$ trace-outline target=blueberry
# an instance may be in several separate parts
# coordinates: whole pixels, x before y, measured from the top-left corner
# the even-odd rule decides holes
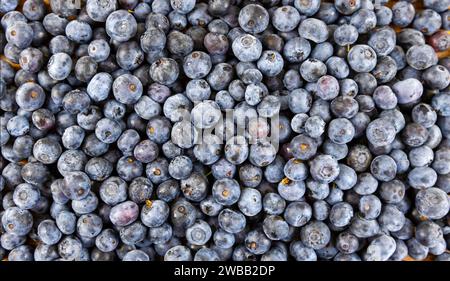
[[[315,94],[323,100],[331,100],[338,96],[339,92],[339,84],[336,78],[332,76],[328,75],[326,75],[321,77],[317,80],[316,87],[316,92]]]
[[[278,52],[274,51],[263,51],[261,55],[261,56],[257,62],[257,66],[260,71],[265,75],[271,77],[278,75],[282,70],[284,63],[282,57]]]
[[[142,209],[140,217],[142,221],[146,226],[151,227],[158,227],[162,225],[167,219],[169,215],[169,206],[164,201],[158,200],[153,201],[147,200],[144,207]]]
[[[6,232],[21,236],[27,234],[31,229],[33,223],[33,219],[30,212],[26,210],[23,210],[17,207],[11,207],[6,209],[2,216],[2,225]]]
[[[18,88],[15,96],[17,105],[24,110],[29,111],[33,111],[40,108],[44,104],[45,100],[45,95],[44,91],[41,86],[33,82],[28,82],[23,84]]]
[[[447,214],[449,209],[449,201],[443,190],[437,188],[431,187],[431,188],[420,190],[417,194],[415,200],[418,212],[422,215],[431,219],[437,219],[441,218]]]
[[[13,198],[15,205],[24,210],[29,209],[33,209],[37,204],[38,203],[41,196],[40,191],[38,187],[31,184],[25,183],[21,183],[23,184],[20,184],[14,189]]]
[[[241,28],[247,32],[256,34],[263,31],[267,28],[270,19],[267,10],[263,7],[257,4],[249,4],[241,9],[239,13],[238,21]]]
[[[230,209],[224,209],[219,213],[218,217],[218,221],[221,228],[226,231],[233,234],[237,233],[241,231],[245,228],[246,224],[246,220],[245,216],[241,213],[237,211],[234,211]]]
[[[326,246],[330,239],[330,231],[328,227],[323,222],[317,221],[313,221],[308,224],[301,229],[301,240],[305,246],[312,248],[316,250],[320,249]]]
[[[276,29],[282,32],[288,32],[293,30],[296,28],[300,21],[300,13],[294,7],[290,6],[283,6],[278,8],[273,12],[272,19],[272,23]]]
[[[97,209],[98,203],[98,199],[96,195],[94,193],[90,192],[86,197],[80,200],[72,200],[72,209],[78,214],[88,214],[92,212],[96,209]]]
[[[116,1],[108,0],[104,1],[96,0],[88,0],[86,3],[86,11],[90,18],[95,21],[100,22],[105,22],[109,14],[116,10],[117,8],[117,3]]]
[[[64,194],[69,198],[73,200],[79,200],[85,198],[89,193],[91,186],[91,182],[88,176],[84,173],[80,171],[74,171],[72,172],[68,172],[64,177],[64,181],[62,186],[62,190]]]
[[[310,164],[310,173],[313,178],[318,181],[326,183],[329,183],[336,179],[339,174],[340,170],[336,159],[329,155],[319,155],[312,160]]]
[[[329,32],[326,23],[318,19],[312,18],[308,18],[300,22],[300,24],[298,30],[299,34],[304,38],[314,42],[315,43],[321,43],[327,40],[329,36]]]
[[[192,259],[192,255],[190,249],[185,246],[179,245],[169,249],[165,254],[164,257],[164,261],[191,261]]]
[[[194,206],[186,200],[185,199],[181,199],[172,204],[171,209],[170,217],[172,222],[175,227],[179,227],[186,228],[194,224],[196,217]]]
[[[360,72],[368,72],[374,69],[376,65],[377,61],[377,56],[374,50],[370,46],[366,45],[354,45],[350,50],[348,54],[347,59],[351,68],[355,71]]]
[[[388,181],[393,180],[395,176],[397,171],[397,166],[395,161],[389,156],[385,155],[381,155],[376,157],[372,160],[372,162],[370,168],[372,174],[376,178],[381,181]]]
[[[6,31],[6,40],[21,49],[24,49],[31,45],[33,38],[33,34],[34,32],[30,25],[23,21],[18,21],[14,22],[14,21],[9,25],[7,26]]]
[[[131,201],[126,201],[119,204],[118,204],[111,209],[110,216],[111,223],[112,223],[117,226],[126,226],[130,224],[135,221],[138,217],[139,213],[139,208],[136,203],[135,203]]]
[[[116,141],[120,136],[121,132],[120,126],[119,126],[118,122],[111,119],[105,118],[103,118],[97,122],[95,130],[95,136],[101,141],[105,143],[112,143]]]
[[[30,246],[26,245],[22,245],[10,251],[8,258],[9,261],[33,261],[33,256],[32,249]]]
[[[154,81],[164,85],[169,85],[175,82],[178,77],[179,73],[179,69],[177,63],[173,59],[169,58],[161,58],[152,64],[149,71],[151,77]]]
[[[127,41],[135,35],[137,31],[137,24],[136,20],[128,11],[124,10],[117,10],[112,12],[107,16],[105,26],[107,34],[113,39],[118,41],[123,42]]]
[[[416,260],[421,260],[425,259],[428,256],[429,248],[423,245],[414,238],[413,238],[406,241],[406,244],[408,248],[408,252],[409,256],[410,256]]]
[[[407,53],[406,54],[406,60],[409,65],[415,69],[419,70],[423,70],[428,68],[436,64],[438,59],[436,54],[432,48],[431,46],[424,44],[425,45],[417,46],[415,45],[408,49]]]

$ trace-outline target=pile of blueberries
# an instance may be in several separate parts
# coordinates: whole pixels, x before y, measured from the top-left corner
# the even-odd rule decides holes
[[[25,0],[1,0],[0,123],[0,200],[0,259],[15,261],[29,260],[218,261],[274,261],[295,260],[376,261],[414,259],[450,260],[450,57],[437,56],[450,48],[450,0],[423,0],[423,9],[416,10],[414,0],[398,1],[388,7],[385,0],[203,0]],[[213,128],[218,134],[207,134],[199,141],[199,135]]]

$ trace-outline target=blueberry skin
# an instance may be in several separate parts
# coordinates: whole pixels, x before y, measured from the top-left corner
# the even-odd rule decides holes
[[[369,72],[375,68],[377,60],[377,56],[374,50],[370,46],[366,45],[354,45],[350,50],[347,56],[347,60],[350,66],[354,71],[359,72]]]
[[[199,202],[205,198],[207,194],[208,182],[207,178],[205,177],[203,173],[193,172],[189,177],[185,179],[180,181],[180,188],[185,198],[191,201]]]
[[[311,51],[311,46],[309,42],[305,39],[302,37],[294,37],[287,41],[284,46],[283,50],[283,54],[286,59],[290,62],[293,63],[297,63],[302,62],[310,55]]]
[[[109,0],[105,1],[93,0],[88,0],[86,3],[86,11],[90,18],[95,21],[100,22],[105,22],[109,14],[113,12],[117,9],[117,2],[115,1]]]
[[[380,187],[380,197],[387,203],[399,203],[404,198],[405,194],[406,187],[405,186],[401,181],[397,180],[387,182],[383,182]]]
[[[11,207],[6,209],[4,214],[2,216],[2,225],[5,230],[10,233],[21,236],[26,235],[31,229],[33,223],[33,219],[30,212],[26,210],[23,210],[17,207]]]
[[[396,131],[395,127],[391,124],[386,122],[382,117],[371,122],[368,126],[366,130],[366,136],[369,141],[370,142],[375,145],[381,146],[386,145],[392,143],[395,137]]]
[[[190,249],[185,246],[179,245],[169,249],[165,254],[164,257],[164,261],[191,261],[192,259],[192,255]]]
[[[282,214],[285,208],[286,204],[285,200],[279,195],[276,193],[272,193],[272,192],[266,194],[263,199],[263,208],[265,212],[271,215],[278,215]]]
[[[143,163],[149,163],[156,159],[159,153],[159,149],[157,145],[153,142],[149,140],[144,140],[139,143],[135,146],[134,151],[133,153],[137,160]]]
[[[157,159],[150,163],[146,166],[146,174],[149,179],[155,184],[158,184],[170,178],[170,177],[168,173],[168,161],[163,158],[157,158]]]
[[[150,75],[154,81],[164,85],[169,85],[175,82],[179,75],[179,71],[178,64],[173,59],[169,58],[161,58],[152,64],[149,71]]]
[[[261,194],[258,190],[251,188],[246,188],[242,190],[238,203],[239,210],[245,215],[249,217],[251,217],[257,215],[262,209],[262,198]]]
[[[194,79],[202,78],[206,77],[212,68],[212,64],[210,56],[206,53],[201,51],[195,51],[185,57],[183,63],[183,68],[184,72],[189,78]]]
[[[97,72],[98,65],[96,61],[92,58],[89,56],[83,56],[78,59],[74,67],[74,73],[76,78],[80,81],[85,82],[89,82],[89,81]]]
[[[212,232],[211,228],[205,221],[201,220],[197,220],[193,225],[186,229],[186,238],[189,243],[193,245],[204,245],[209,241],[212,236]]]
[[[53,79],[60,81],[65,79],[69,76],[70,72],[72,69],[72,60],[68,54],[60,52],[53,55],[49,60],[47,66],[49,76]]]
[[[130,13],[125,10],[116,10],[108,15],[105,25],[106,31],[109,36],[113,39],[119,42],[123,42],[127,41],[131,38],[134,37],[137,31],[137,24],[136,20]]]
[[[138,101],[141,96],[143,91],[143,87],[141,82],[136,76],[128,74],[123,74],[115,79],[112,88],[114,96],[119,102],[126,104],[134,104]]]
[[[61,211],[57,216],[55,219],[56,224],[58,228],[63,234],[68,235],[69,235],[75,232],[76,228],[76,215],[68,211]]]
[[[249,187],[256,187],[261,183],[262,179],[263,173],[262,169],[253,165],[249,164],[246,164],[239,168],[239,178],[243,185]]]
[[[153,201],[146,201],[146,205],[142,208],[141,215],[140,214],[141,219],[144,224],[145,225],[149,227],[159,227],[168,219],[170,210],[168,204],[163,201],[159,200],[155,200]]]
[[[17,21],[10,24],[6,29],[6,40],[21,49],[24,49],[28,47],[32,43],[33,35],[33,30],[30,25],[29,25],[25,22],[21,21]]]
[[[44,220],[39,224],[38,229],[38,235],[41,240],[47,245],[54,245],[58,243],[62,236],[61,232],[58,228],[56,224],[53,220]]]
[[[220,261],[221,259],[215,250],[214,250],[207,248],[203,248],[196,252],[196,253],[194,257],[194,261]]]
[[[363,256],[364,261],[386,261],[391,257],[394,252],[396,248],[396,244],[395,240],[391,237],[387,235],[382,235],[372,240]]]
[[[25,117],[21,116],[14,116],[7,122],[6,127],[7,132],[4,132],[11,136],[16,137],[24,136],[29,131],[30,127],[28,120]]]
[[[316,89],[316,95],[322,99],[323,100],[331,100],[338,96],[339,92],[339,83],[335,77],[328,75],[326,75],[321,77],[317,80]]]
[[[75,21],[71,21],[66,25],[65,30],[66,36],[71,40],[79,44],[88,43],[92,37],[92,29],[90,25],[88,23],[77,20],[73,20]]]
[[[272,17],[272,23],[276,29],[282,32],[288,32],[294,30],[297,26],[300,21],[300,15],[298,11],[294,7],[290,6],[283,6],[278,8],[273,12]]]
[[[83,141],[85,136],[85,132],[84,131],[81,127],[77,126],[73,126],[66,128],[62,137],[62,141],[63,145],[66,149],[76,149],[80,147]]]
[[[326,64],[328,69],[328,73],[339,79],[343,79],[347,77],[349,74],[349,67],[343,58],[341,58],[333,56],[329,58],[326,62]]]
[[[14,10],[18,5],[19,4],[18,1],[14,0],[10,1],[8,1],[2,2],[0,6],[0,10],[2,13],[6,13]]]
[[[351,24],[357,27],[358,31],[360,34],[364,34],[368,33],[374,28],[375,28],[377,21],[376,16],[373,10],[363,8],[359,10],[352,14],[350,21]]]
[[[334,32],[333,37],[334,35],[334,40],[337,44],[341,46],[345,46],[350,45],[356,42],[359,36],[358,31],[353,25],[347,24],[346,24],[339,26]]]
[[[78,90],[73,90],[67,93],[64,97],[62,101],[62,104],[65,110],[71,114],[77,114],[81,112],[86,111],[89,106],[91,102],[91,101],[88,95],[85,91],[76,89]]]
[[[307,246],[312,248],[316,250],[324,248],[330,240],[330,231],[328,227],[325,223],[318,221],[311,222],[301,229],[301,233],[300,234],[302,242]]]
[[[249,34],[245,34],[233,40],[232,47],[233,52],[238,59],[242,62],[247,62],[256,61],[261,56],[262,50],[262,45],[261,41],[254,36]]]
[[[408,248],[408,254],[413,258],[417,260],[421,260],[425,259],[428,256],[429,248],[421,244],[414,238],[413,238],[406,241],[406,244]]]
[[[282,71],[284,64],[282,57],[278,52],[274,51],[263,51],[261,55],[261,56],[257,62],[257,66],[260,71],[265,75],[269,77],[272,77],[277,75]]]
[[[98,199],[96,195],[94,193],[90,192],[86,197],[80,200],[72,200],[72,204],[71,205],[73,210],[78,214],[87,214],[92,212],[97,208],[98,204]]]
[[[17,206],[23,210],[32,209],[37,205],[41,197],[41,195],[40,191],[38,187],[27,183],[22,183],[17,186],[14,190],[13,196],[13,200],[16,205]]]
[[[332,120],[329,124],[328,131],[328,135],[331,141],[332,141],[337,144],[345,144],[351,141],[353,138],[355,134],[355,129],[353,125],[348,119],[344,118],[337,118]]]
[[[125,42],[119,45],[116,52],[116,59],[117,63],[122,69],[127,70],[134,70],[140,66],[144,60],[144,52],[140,49],[139,44],[135,41],[131,41],[129,42]]]
[[[33,147],[33,156],[39,161],[45,164],[51,164],[56,162],[61,154],[62,150],[61,146],[60,146],[59,142],[56,141],[48,137],[44,138],[43,138],[36,141]]]
[[[116,232],[112,229],[104,229],[96,238],[95,240],[95,244],[98,249],[104,252],[109,252],[114,251],[117,247],[119,243],[119,240]]]
[[[398,231],[402,228],[405,223],[405,217],[402,212],[392,205],[386,205],[383,209],[379,217],[378,216],[378,221],[383,229],[385,229],[389,231],[394,231],[392,232]]]
[[[386,155],[381,155],[376,157],[372,160],[372,162],[370,168],[372,174],[376,178],[381,181],[388,181],[393,180],[396,174],[397,170],[397,166],[395,160],[390,157]]]
[[[445,192],[437,188],[431,187],[431,188],[420,190],[417,194],[415,200],[417,209],[420,214],[427,217],[431,219],[438,219],[444,216],[448,213],[449,205],[450,204],[448,199],[445,195]],[[430,201],[432,197],[434,204],[430,204],[429,199]]]
[[[310,165],[310,173],[313,178],[321,182],[325,183],[329,183],[335,180],[339,174],[340,169],[337,163],[336,159],[331,156],[327,155],[319,155],[313,159]]]
[[[246,224],[246,220],[245,216],[241,213],[237,211],[234,211],[230,209],[223,209],[219,214],[218,218],[220,227],[224,230],[230,233],[234,234],[239,232],[243,230]]]
[[[23,84],[17,89],[15,97],[16,102],[18,106],[24,110],[29,111],[33,111],[38,109],[42,107],[45,101],[45,94],[43,88],[39,85],[33,82],[28,82]]]
[[[30,47],[20,52],[20,56],[19,61],[21,68],[28,72],[35,73],[36,73],[40,70],[43,65],[44,61],[43,60],[43,54],[39,49],[33,48]]]
[[[128,252],[123,256],[122,261],[129,262],[141,262],[150,261],[150,257],[144,251],[135,249],[137,250],[132,250]]]
[[[317,255],[315,251],[311,248],[306,246],[300,241],[295,241],[290,244],[290,253],[294,258],[295,260],[300,261],[317,261]]]
[[[263,31],[267,28],[270,19],[267,10],[261,6],[256,4],[250,4],[243,7],[239,13],[238,21],[241,27],[247,32],[256,34]]]
[[[356,184],[357,180],[357,175],[354,169],[344,164],[339,164],[339,174],[335,181],[336,185],[342,190],[348,190],[350,189]]]
[[[9,253],[8,258],[9,261],[33,261],[33,256],[32,249],[30,246],[26,245],[22,245],[14,249]]]
[[[247,233],[244,243],[248,251],[256,255],[263,254],[267,252],[270,248],[271,244],[271,240],[267,238],[262,230],[258,229],[257,230],[253,230]]]
[[[115,206],[111,209],[110,216],[111,223],[116,226],[126,226],[132,223],[138,218],[139,212],[139,208],[136,203],[135,203],[131,201],[126,201],[124,202],[119,204]]]
[[[161,226],[157,227],[153,227],[149,228],[148,233],[148,239],[155,244],[163,244],[168,242],[172,237],[173,231],[172,232],[172,227],[167,223],[163,223]]]
[[[83,151],[77,150],[65,150],[60,156],[57,162],[57,168],[60,174],[64,176],[68,173],[71,172],[78,171],[82,171],[87,161],[87,157],[85,153]]]
[[[88,196],[91,186],[91,182],[88,176],[84,173],[80,171],[75,171],[73,172],[69,172],[65,175],[64,180],[62,187],[63,192],[69,199],[76,200],[80,200]]]
[[[302,37],[309,40],[314,42],[315,43],[321,43],[327,40],[329,36],[329,32],[325,22],[322,21],[318,19],[312,18],[307,18],[301,22],[298,28],[298,33],[302,35]]]
[[[118,122],[111,119],[106,118],[102,118],[104,119],[99,120],[96,125],[95,132],[96,137],[101,141],[108,144],[115,142],[120,136],[121,130],[119,125]]]
[[[415,69],[419,70],[423,70],[428,68],[433,65],[437,64],[438,59],[436,54],[430,45],[424,44],[425,45],[417,46],[415,45],[408,49],[406,53],[406,60],[409,65]]]
[[[58,252],[61,257],[65,260],[75,260],[81,257],[82,248],[82,244],[78,238],[71,236],[67,236],[62,239],[58,245]]]
[[[318,146],[315,140],[306,135],[300,134],[292,139],[290,143],[289,148],[290,153],[292,153],[294,157],[299,159],[302,160],[307,160],[311,158],[316,154]]]
[[[304,202],[293,202],[288,205],[287,206],[284,212],[283,216],[287,223],[292,226],[294,227],[298,227],[306,225],[311,219],[312,215],[312,209],[310,205],[308,203]]]
[[[26,236],[21,236],[11,233],[5,232],[7,233],[2,234],[1,239],[1,243],[2,251],[5,252],[5,250],[11,250],[15,248],[24,244],[25,244],[26,240]]]

